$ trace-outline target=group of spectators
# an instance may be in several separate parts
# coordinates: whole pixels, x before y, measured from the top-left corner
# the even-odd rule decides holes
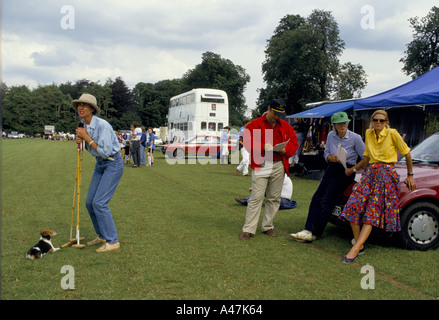
[[[416,189],[413,173],[410,149],[396,130],[390,128],[388,116],[384,110],[377,110],[371,115],[370,128],[366,131],[364,143],[359,135],[348,130],[349,119],[347,114],[343,112],[336,113],[330,118],[334,129],[329,133],[324,155],[329,165],[317,190],[311,200],[305,230],[289,235],[300,242],[310,242],[322,235],[337,196],[353,181],[353,175],[359,168],[365,168],[360,180],[354,187],[351,195],[339,218],[350,222],[354,238],[352,248],[343,256],[342,263],[353,263],[365,250],[364,245],[374,226],[389,232],[401,231],[398,202],[399,196],[399,176],[394,167],[398,153],[406,158],[407,170],[407,177],[404,181],[411,191]],[[285,180],[289,175],[289,159],[295,155],[299,146],[298,138],[292,126],[283,119],[285,115],[285,103],[280,100],[273,100],[268,107],[268,111],[260,117],[245,123],[241,140],[243,149],[247,151],[251,169],[251,195],[246,201],[247,206],[244,224],[240,240],[246,241],[256,234],[263,202],[265,197],[265,208],[262,223],[262,232],[271,237],[276,236],[274,229],[274,219],[281,205],[282,192]],[[97,235],[88,245],[104,244],[95,251],[102,252],[118,250],[120,246],[115,225],[108,205],[122,176],[124,165],[120,151],[124,141],[131,143],[129,152],[134,158],[134,167],[142,165],[140,145],[150,149],[152,155],[154,143],[154,133],[149,129],[150,136],[147,143],[145,130],[140,129],[137,123],[133,123],[129,137],[116,137],[110,124],[97,116],[100,110],[95,97],[89,94],[83,94],[79,99],[71,101],[81,120],[81,125],[76,130],[76,143],[85,142],[85,147],[96,160],[96,164],[86,200],[86,205]]]
[[[361,136],[348,129],[350,119],[345,112],[337,112],[330,118],[333,129],[328,135],[323,158],[328,162],[328,167],[316,191],[312,197],[304,230],[289,235],[300,242],[312,242],[322,235],[337,200],[348,186],[353,183],[356,171],[364,167],[360,181],[356,183],[340,218],[350,223],[354,238],[351,249],[343,256],[342,263],[353,263],[365,250],[364,245],[374,226],[389,232],[401,231],[398,202],[399,196],[399,176],[394,167],[398,153],[406,158],[407,170],[407,177],[404,182],[412,192],[416,187],[413,174],[410,149],[396,130],[390,128],[387,112],[379,109],[371,115],[370,128],[366,131],[364,143]],[[289,174],[289,160],[296,155],[299,145],[297,135],[289,123],[283,120],[285,115],[284,104],[281,100],[273,100],[264,115],[252,121],[245,120],[239,135],[241,152],[243,160],[236,169],[236,174],[248,175],[248,161],[252,170],[251,177],[252,181],[251,194],[247,199],[235,198],[238,202],[247,206],[245,221],[240,239],[245,242],[255,235],[264,198],[265,196],[265,208],[262,223],[262,232],[269,236],[275,236],[274,225],[274,218],[281,205],[283,184]]]
[[[131,159],[133,159],[133,163],[132,167],[148,166],[152,166],[154,163],[155,137],[153,128],[148,128],[148,135],[144,126],[139,127],[138,122],[134,122],[130,127],[131,132],[127,133],[123,133],[119,131],[117,136],[121,149],[120,151],[122,156],[122,150],[124,150],[125,164],[130,163]],[[145,149],[147,152],[147,156],[145,156]]]

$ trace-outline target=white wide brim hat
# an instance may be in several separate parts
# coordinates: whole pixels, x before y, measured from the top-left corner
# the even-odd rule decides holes
[[[93,95],[84,93],[86,94],[82,94],[79,99],[73,100],[72,103],[73,107],[77,110],[78,108],[78,104],[81,103],[86,103],[90,105],[91,107],[95,109],[95,113],[96,115],[100,113],[101,110],[100,109],[97,105],[97,101],[95,97]]]

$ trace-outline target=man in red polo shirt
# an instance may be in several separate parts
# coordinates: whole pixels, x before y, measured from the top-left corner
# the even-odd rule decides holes
[[[287,122],[282,119],[285,115],[284,102],[276,99],[271,101],[268,111],[262,116],[254,120],[247,125],[244,134],[244,147],[249,151],[252,171],[252,192],[247,207],[245,222],[240,240],[246,241],[256,232],[263,201],[265,195],[266,199],[264,216],[262,222],[262,232],[270,236],[275,236],[273,221],[276,214],[279,208],[282,188],[285,173],[289,174],[289,163],[288,159],[294,155],[298,147],[298,140],[295,131]],[[282,143],[286,143],[285,146],[277,146]]]

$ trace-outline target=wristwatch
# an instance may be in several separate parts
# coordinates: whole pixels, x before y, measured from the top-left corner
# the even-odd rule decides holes
[[[356,172],[356,170],[357,169],[353,168],[353,172]]]

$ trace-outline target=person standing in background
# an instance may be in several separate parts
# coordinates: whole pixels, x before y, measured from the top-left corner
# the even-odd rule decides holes
[[[139,149],[140,155],[140,165],[146,165],[146,161],[145,152],[147,136],[145,131],[145,127],[143,125],[141,128],[142,132],[140,140],[140,145]]]
[[[238,144],[239,149],[241,152],[242,159],[240,163],[237,167],[236,169],[236,173],[238,176],[242,170],[242,176],[248,176],[248,169],[250,162],[249,157],[249,153],[246,149],[245,150],[243,138],[244,140],[244,131],[247,125],[250,121],[249,119],[245,118],[243,121],[243,125],[240,129],[238,133]]]
[[[149,137],[147,145],[148,159],[150,159],[150,163],[147,164],[151,166],[154,164],[154,157],[153,153],[155,149],[155,135],[152,127],[149,127],[148,129]]]
[[[130,145],[131,150],[131,154],[133,159],[133,167],[139,167],[140,165],[140,141],[142,133],[142,131],[137,122],[133,122],[132,126],[130,127],[133,129],[132,132],[131,147]]]
[[[220,164],[228,164],[229,150],[228,151],[229,141],[229,132],[230,128],[227,126],[225,126],[221,134],[220,141]]]

